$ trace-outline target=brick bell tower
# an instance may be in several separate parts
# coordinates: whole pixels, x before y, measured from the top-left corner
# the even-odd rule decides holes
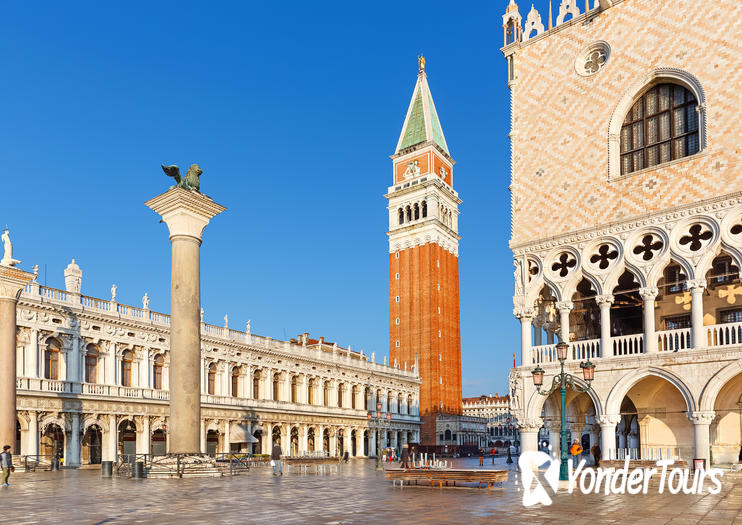
[[[420,56],[417,80],[395,152],[391,157],[393,164],[393,184],[388,190],[390,272],[390,356],[392,364],[417,363],[422,382],[420,394],[421,445],[435,445],[436,435],[435,422],[438,414],[462,414],[458,261],[458,205],[462,203],[453,187],[453,160],[450,155],[430,91],[425,71],[425,58]]]

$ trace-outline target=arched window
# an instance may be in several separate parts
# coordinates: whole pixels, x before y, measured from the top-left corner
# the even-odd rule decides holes
[[[404,212],[402,208],[399,208],[398,211],[398,224],[400,225],[404,223]]]
[[[446,441],[450,441],[452,438],[452,434],[450,430],[451,429],[446,429],[444,433],[444,438]]]
[[[260,399],[260,383],[261,375],[259,370],[256,370],[253,375],[253,398],[256,399]]]
[[[164,357],[160,354],[155,356],[153,364],[153,389],[163,389],[163,377]]]
[[[90,383],[97,383],[97,366],[99,354],[97,346],[93,344],[88,344],[85,359],[85,382]]]
[[[239,397],[239,385],[240,367],[236,366],[232,368],[231,377],[231,393],[232,397]]]
[[[356,387],[355,384],[352,388],[351,393],[351,407],[352,409],[356,409],[356,399],[358,391],[357,385]]]
[[[121,385],[127,387],[132,386],[132,374],[133,352],[129,350],[125,350],[122,355],[121,366]]]
[[[407,396],[407,414],[412,414],[411,407],[412,409],[412,396],[411,394]]]
[[[207,393],[210,395],[215,395],[215,391],[216,379],[217,368],[215,363],[211,363],[208,368],[208,372]]]
[[[364,388],[364,399],[366,410],[375,410],[375,407],[371,407],[370,405],[371,391],[369,387]]]
[[[406,219],[408,222],[412,220],[412,211],[410,206],[406,206]]]
[[[310,379],[312,380],[309,380],[308,389],[308,404],[311,404],[310,405],[315,403],[315,388],[316,384],[314,379]]]
[[[337,394],[337,406],[340,408],[344,407],[343,406],[343,397],[344,395],[345,385],[341,383],[338,385]]]
[[[279,394],[280,376],[277,372],[273,377],[272,386],[272,392],[273,396],[272,399],[276,401],[280,400],[279,399]]]
[[[401,414],[402,412],[402,395],[400,392],[397,397],[397,413]]]
[[[426,201],[422,201],[422,216],[423,218],[427,217],[427,205]]]
[[[392,412],[393,402],[394,399],[392,391],[388,391],[387,394],[387,412]]]
[[[297,376],[292,376],[291,381],[291,400],[292,404],[297,402],[298,394],[298,381]]]
[[[45,351],[44,372],[44,378],[55,380],[59,379],[59,354],[61,350],[61,344],[56,338],[52,338],[47,341],[47,347]]]
[[[323,405],[325,406],[329,406],[329,382],[325,380],[324,384],[323,393]]]
[[[700,149],[698,103],[691,91],[678,84],[665,83],[654,86],[636,101],[628,113],[621,128],[620,146],[622,175],[638,171],[697,153]]]
[[[420,211],[419,206],[416,202],[414,205],[414,219],[417,220],[420,218]]]

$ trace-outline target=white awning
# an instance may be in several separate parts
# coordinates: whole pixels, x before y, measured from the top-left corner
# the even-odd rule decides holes
[[[230,443],[257,443],[258,441],[253,435],[249,433],[248,429],[242,424],[234,424],[230,426]]]

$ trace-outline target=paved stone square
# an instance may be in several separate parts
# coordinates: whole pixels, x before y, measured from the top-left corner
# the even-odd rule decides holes
[[[259,468],[239,477],[172,480],[101,479],[99,470],[87,470],[17,474],[11,478],[12,486],[1,490],[3,523],[31,524],[44,523],[287,523],[329,524],[334,523],[542,523],[547,519],[554,524],[634,523],[638,524],[742,524],[742,476],[726,477],[721,494],[696,496],[661,494],[618,496],[557,494],[551,507],[523,508],[513,469],[510,482],[488,494],[486,489],[464,488],[394,487],[375,471],[372,460],[356,460],[342,466],[340,474],[324,475],[285,473],[284,477],[273,477],[269,468]],[[457,466],[476,467],[477,461],[468,459],[459,461]],[[507,467],[501,462],[495,467]]]

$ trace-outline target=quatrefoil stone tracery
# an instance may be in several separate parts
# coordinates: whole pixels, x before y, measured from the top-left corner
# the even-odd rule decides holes
[[[641,243],[633,248],[633,253],[636,255],[640,255],[644,261],[649,261],[653,259],[656,254],[663,248],[663,244],[661,240],[655,240],[655,237],[651,233],[642,237]]]
[[[571,257],[569,253],[563,252],[559,257],[557,261],[552,264],[552,271],[556,273],[561,277],[565,277],[569,274],[570,270],[574,268],[577,263],[574,257]]]
[[[590,259],[590,262],[597,265],[599,269],[603,270],[608,268],[612,261],[618,259],[618,251],[614,249],[611,245],[607,244],[603,244],[598,248],[598,252],[592,255]]]
[[[679,244],[685,247],[691,251],[698,251],[704,246],[705,242],[710,240],[713,236],[712,232],[706,228],[705,232],[701,224],[694,224],[689,228],[688,233],[679,239]]]

